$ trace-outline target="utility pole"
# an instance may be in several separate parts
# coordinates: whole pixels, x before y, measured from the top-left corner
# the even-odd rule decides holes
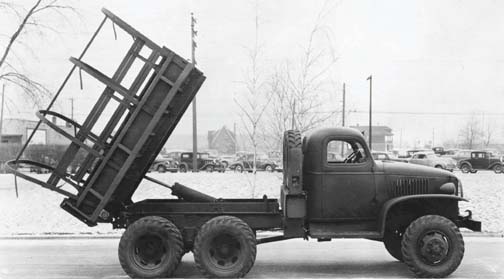
[[[198,172],[197,161],[197,154],[198,150],[197,145],[197,119],[196,100],[196,96],[195,96],[192,102],[193,132],[193,158],[192,162],[193,164],[192,171],[194,172]],[[196,20],[193,15],[193,13],[191,13],[191,48],[192,56],[191,60],[194,66],[196,66],[195,51],[195,50],[197,46],[195,39],[197,35],[197,31],[195,29]]]
[[[3,132],[2,134],[3,125],[4,105],[4,98],[5,88],[5,84],[3,84],[2,89],[2,100],[1,104],[0,121],[0,145],[2,141]]]
[[[372,75],[371,75],[366,79],[369,80],[370,99],[369,106],[369,149],[372,150]]]
[[[347,84],[343,83],[343,99],[342,104],[343,102],[342,107],[342,127],[345,127],[345,113],[346,97],[346,85]]]
[[[435,130],[433,127],[432,132],[432,139],[431,148],[434,148],[435,146],[434,142],[435,136]]]
[[[345,127],[345,114],[346,96],[346,87],[344,82],[343,85],[343,92],[342,109],[342,127]],[[344,157],[344,145],[341,145],[341,156]]]

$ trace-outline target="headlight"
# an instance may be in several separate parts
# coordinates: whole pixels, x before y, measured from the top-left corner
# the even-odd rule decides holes
[[[456,194],[456,187],[454,183],[450,182],[444,184],[440,187],[440,191],[441,193],[451,195]]]

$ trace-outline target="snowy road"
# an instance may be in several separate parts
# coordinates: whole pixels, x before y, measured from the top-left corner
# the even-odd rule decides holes
[[[389,256],[380,242],[361,240],[337,240],[330,242],[305,241],[298,239],[259,245],[257,259],[247,278],[363,278],[414,278],[406,266]],[[127,278],[119,264],[117,256],[118,238],[112,239],[84,239],[0,240],[0,278]],[[504,278],[504,239],[495,237],[465,237],[466,253],[461,265],[450,278]],[[197,278],[202,277],[194,265],[193,255],[190,253],[185,255],[174,277]]]

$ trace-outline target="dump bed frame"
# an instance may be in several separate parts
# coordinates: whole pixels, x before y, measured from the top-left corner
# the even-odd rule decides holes
[[[94,225],[98,222],[110,222],[126,205],[131,204],[131,197],[194,97],[205,79],[202,73],[192,64],[165,47],[160,47],[108,10],[102,9],[105,17],[79,58],[69,58],[74,65],[47,109],[36,113],[40,120],[15,160],[9,161],[8,166],[16,175],[66,196],[61,207],[88,225]],[[105,85],[105,88],[82,125],[65,116],[50,110],[76,68],[85,72]],[[83,56],[107,20],[112,22],[114,29],[116,25],[133,37],[132,44],[113,76],[109,77],[83,61]],[[23,153],[42,122],[69,139],[70,143],[63,155],[56,164],[50,165],[23,159]],[[18,171],[19,164],[35,165],[49,170],[51,174],[47,181],[42,181]],[[92,133],[97,130],[96,124],[107,106],[115,101],[116,109],[99,133]],[[128,89],[121,83],[136,60],[144,63]],[[49,120],[49,116],[56,117],[73,126],[75,133],[71,134]],[[85,152],[85,157],[74,174],[66,171],[75,159],[78,152]],[[62,181],[73,187],[74,191],[66,190],[57,184]],[[147,58],[139,53],[149,53]]]

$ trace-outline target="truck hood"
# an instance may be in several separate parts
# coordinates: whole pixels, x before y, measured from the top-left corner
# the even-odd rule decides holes
[[[376,161],[377,170],[384,172],[387,175],[415,176],[436,177],[441,177],[454,176],[453,174],[447,171],[430,167],[419,165],[407,163],[390,161]]]

